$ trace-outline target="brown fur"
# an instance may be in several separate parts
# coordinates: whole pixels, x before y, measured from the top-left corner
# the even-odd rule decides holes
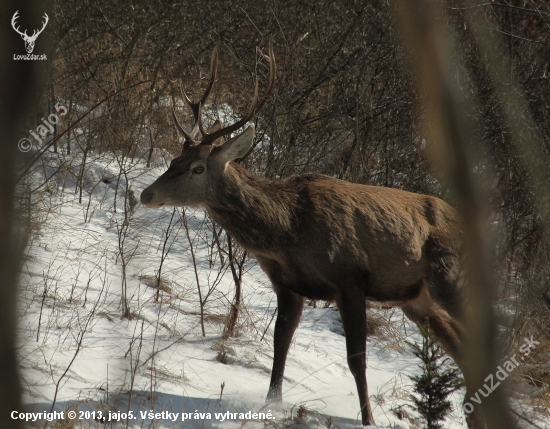
[[[456,212],[446,203],[434,197],[406,192],[394,189],[354,184],[317,174],[310,174],[293,177],[285,182],[271,182],[253,175],[239,165],[230,163],[224,172],[223,185],[204,203],[210,216],[223,227],[244,247],[255,255],[265,271],[276,283],[311,299],[337,300],[344,281],[358,281],[367,299],[403,305],[419,293],[419,280],[442,276],[451,283],[458,274],[457,268],[459,222]]]

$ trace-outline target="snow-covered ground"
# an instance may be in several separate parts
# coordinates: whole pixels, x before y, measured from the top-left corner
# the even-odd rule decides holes
[[[35,177],[49,176],[59,164],[65,168],[37,192],[38,206],[21,282],[19,352],[26,402],[32,410],[77,411],[77,427],[106,427],[94,420],[100,410],[104,414],[133,411],[129,427],[172,427],[176,428],[299,427],[360,427],[359,405],[355,384],[346,363],[345,340],[336,308],[306,307],[286,364],[282,405],[265,404],[273,353],[272,339],[276,301],[267,278],[253,259],[246,261],[243,279],[243,304],[236,337],[224,341],[223,328],[234,294],[233,278],[212,240],[212,226],[200,210],[147,209],[139,203],[125,214],[125,196],[130,201],[166,169],[162,166],[147,169],[144,162],[99,155],[87,156],[81,203],[77,185],[82,158],[78,156],[60,161],[57,156],[47,152],[46,169]],[[419,373],[418,364],[403,340],[421,340],[416,328],[404,320],[400,310],[369,310],[369,316],[383,323],[378,333],[369,339],[367,377],[375,418],[380,427],[413,428],[416,415],[410,406],[411,382],[407,376]],[[460,407],[462,392],[453,396],[455,411],[444,428],[466,428]],[[202,333],[197,277],[204,302],[204,337]],[[158,300],[155,280],[164,255]],[[246,412],[270,414],[266,420],[254,418]],[[107,427],[126,427],[127,421],[107,423]],[[155,420],[140,413],[164,413]],[[181,217],[185,215],[189,226],[189,240]],[[225,412],[246,414],[232,419]],[[179,413],[174,423],[166,413]],[[197,262],[195,272],[191,245]],[[121,317],[126,308],[131,317]],[[127,173],[119,175],[121,164]]]

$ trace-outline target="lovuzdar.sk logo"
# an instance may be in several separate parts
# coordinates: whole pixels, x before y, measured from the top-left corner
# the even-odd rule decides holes
[[[16,22],[19,17],[19,11],[16,11],[13,16],[11,22],[13,29],[21,36],[25,43],[26,55],[18,55],[14,54],[14,60],[47,60],[46,54],[38,55],[32,54],[35,46],[35,43],[38,37],[43,31],[48,23],[49,19],[48,15],[45,12],[43,17],[44,19],[42,27],[40,30],[33,30],[33,33],[30,37],[27,33],[27,30],[21,32]]]

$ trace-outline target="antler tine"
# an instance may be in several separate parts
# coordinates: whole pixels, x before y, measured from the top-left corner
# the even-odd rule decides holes
[[[19,26],[16,26],[16,22],[19,17],[19,11],[16,11],[12,18],[11,24],[15,31],[22,36],[24,36],[28,37],[26,31],[22,32],[19,30]]]
[[[199,112],[199,107],[201,104],[204,105],[210,93],[217,76],[218,57],[217,48],[214,48],[211,59],[210,69],[210,76],[209,83],[202,97],[199,102],[193,103],[186,93],[182,85],[180,88],[183,97],[186,103],[192,111],[194,118],[194,124],[193,129],[195,129],[198,123],[200,115]]]
[[[247,115],[237,122],[227,127],[221,129],[215,132],[209,133],[204,129],[202,122],[202,105],[200,105],[200,110],[198,126],[200,131],[203,136],[203,140],[201,143],[207,144],[211,144],[217,139],[238,129],[244,125],[254,114],[256,110],[258,95],[258,81],[256,81],[255,88],[255,94],[252,102],[251,107]]]
[[[206,100],[209,95],[214,83],[217,76],[218,58],[218,54],[217,47],[215,47],[212,54],[210,68],[211,74],[209,84],[203,96],[199,102],[198,104],[200,104],[204,105]]]
[[[261,99],[258,102],[258,80],[256,80],[255,95],[250,109],[247,115],[240,120],[233,124],[216,131],[209,134],[205,132],[202,126],[201,120],[199,120],[199,127],[200,131],[203,136],[203,140],[202,143],[206,144],[210,144],[220,137],[227,135],[245,125],[263,106],[267,100],[274,86],[276,71],[276,66],[275,57],[273,51],[273,41],[270,36],[269,45],[269,58],[270,66],[268,86],[267,86]]]
[[[209,134],[205,131],[205,130],[203,126],[202,119],[202,103],[199,103],[198,110],[199,111],[198,122],[197,124],[201,134],[204,136]]]
[[[276,73],[276,64],[275,57],[273,51],[273,38],[270,36],[269,41],[268,50],[270,66],[269,77],[268,85],[266,89],[263,97],[260,103],[257,108],[259,109],[263,107],[273,89],[275,81]]]
[[[43,25],[41,29],[39,30],[34,30],[33,35],[32,37],[36,37],[40,34],[42,33],[49,21],[49,17],[48,17],[47,13],[44,13],[43,19],[44,19]]]
[[[185,132],[185,131],[177,119],[174,107],[174,100],[172,96],[171,98],[171,104],[170,102],[171,108],[171,112],[172,118],[178,130],[184,137],[186,142],[193,142],[193,140],[191,136]]]
[[[193,129],[192,127],[191,134],[194,138],[196,135],[198,123],[198,119],[200,115],[198,107],[198,103],[196,104],[192,103],[192,102],[185,91],[180,81],[180,91],[183,99],[187,105],[191,110],[193,114],[194,120]]]
[[[210,93],[216,78],[217,72],[218,59],[217,48],[214,48],[211,59],[210,70],[210,76],[209,83],[201,99],[198,103],[193,103],[180,83],[180,91],[185,102],[192,111],[194,118],[194,124],[190,135],[185,131],[178,120],[175,113],[173,96],[171,99],[171,114],[177,129],[184,136],[186,141],[191,143],[194,142],[193,137],[195,134],[200,121],[201,111],[201,106],[206,100]]]
[[[183,98],[187,105],[192,109],[193,104],[192,102],[185,91],[185,90],[180,80],[179,88],[180,86],[180,91]]]

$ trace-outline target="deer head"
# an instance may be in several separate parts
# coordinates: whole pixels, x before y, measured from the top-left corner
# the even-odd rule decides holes
[[[239,135],[224,142],[222,138],[242,127],[261,109],[271,92],[275,81],[276,67],[271,39],[269,45],[269,81],[263,96],[258,100],[258,82],[256,81],[254,98],[248,113],[240,120],[224,128],[219,120],[206,132],[202,122],[202,109],[216,79],[218,59],[217,50],[213,51],[211,60],[209,84],[202,98],[198,102],[193,103],[182,88],[182,97],[193,113],[194,119],[194,124],[190,133],[186,132],[179,122],[176,116],[173,99],[171,103],[171,113],[175,126],[185,139],[181,155],[172,161],[167,171],[141,193],[141,202],[151,208],[157,208],[164,205],[173,206],[204,206],[211,195],[212,191],[222,179],[222,175],[227,163],[244,156],[251,146],[255,133],[254,127],[250,126]]]
[[[48,14],[44,13],[44,20],[42,28],[39,30],[34,30],[32,35],[30,36],[27,35],[27,29],[23,32],[20,31],[18,25],[16,28],[16,21],[19,17],[18,13],[20,12],[16,11],[13,16],[11,22],[13,28],[17,33],[21,35],[21,36],[25,42],[25,48],[28,54],[33,52],[36,40],[45,28],[49,20]]]

